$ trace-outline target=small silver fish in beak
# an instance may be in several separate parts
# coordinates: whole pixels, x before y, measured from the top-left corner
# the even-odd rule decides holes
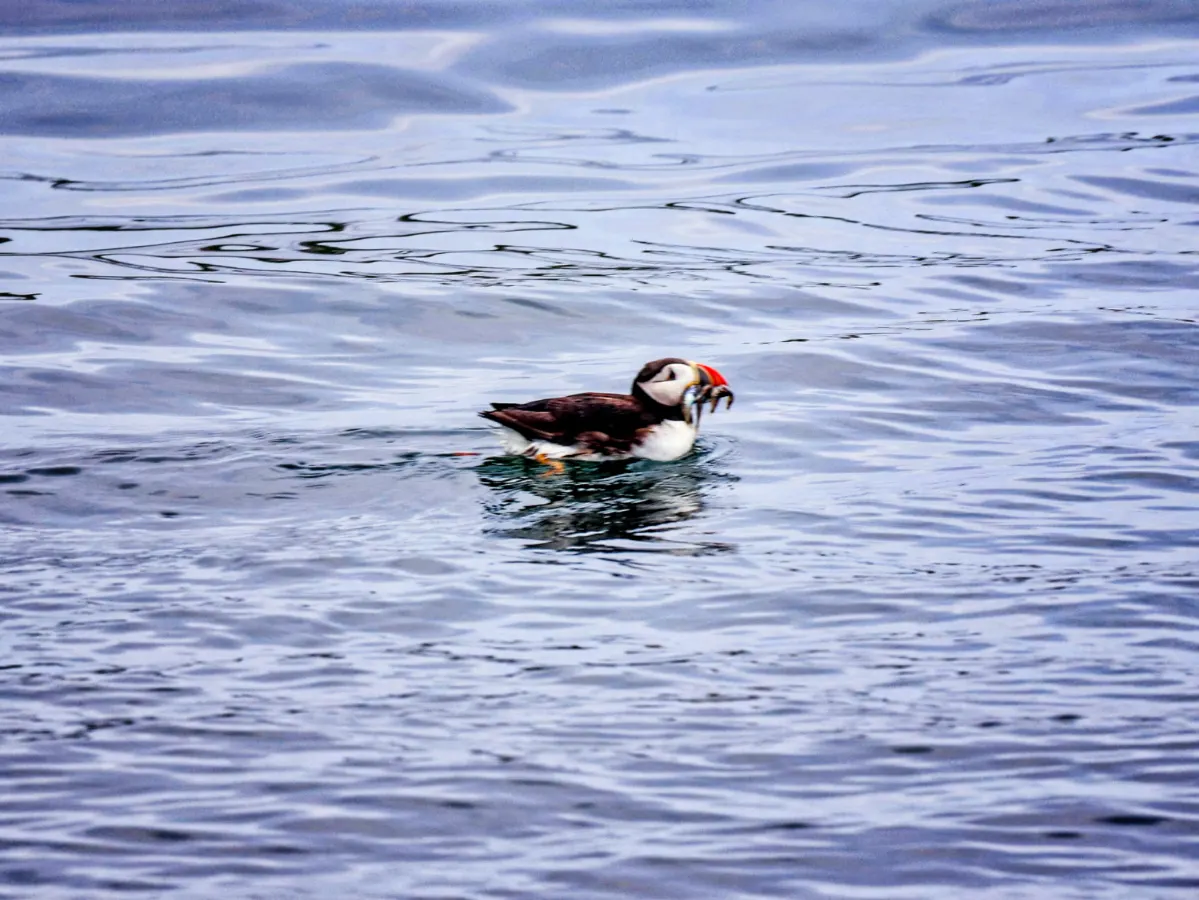
[[[711,412],[715,412],[721,398],[726,399],[726,409],[731,409],[734,399],[734,394],[723,375],[712,367],[700,363],[690,362],[697,381],[686,389],[683,396],[684,417],[690,423],[693,415],[697,430],[702,418],[704,405],[709,403]]]

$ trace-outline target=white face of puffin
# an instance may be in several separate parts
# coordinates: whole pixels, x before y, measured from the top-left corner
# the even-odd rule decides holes
[[[657,374],[647,381],[639,382],[641,386],[649,396],[662,405],[670,407],[681,406],[687,388],[697,383],[697,373],[691,365],[681,362],[670,364],[662,368]]]

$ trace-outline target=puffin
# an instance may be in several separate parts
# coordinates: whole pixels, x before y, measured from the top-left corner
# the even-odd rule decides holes
[[[726,408],[731,408],[735,396],[723,375],[713,367],[680,358],[669,357],[648,362],[637,372],[629,394],[588,392],[521,403],[494,403],[479,415],[500,426],[500,436],[506,453],[533,458],[559,472],[565,468],[559,460],[606,461],[641,459],[664,462],[681,458],[693,448],[705,404],[714,412],[720,400],[726,400]]]

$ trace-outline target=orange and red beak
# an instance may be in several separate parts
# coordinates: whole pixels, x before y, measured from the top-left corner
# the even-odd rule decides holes
[[[727,386],[728,382],[721,373],[714,368],[700,363],[692,363],[699,374],[701,386]]]
[[[685,419],[690,423],[694,416],[694,423],[697,429],[705,404],[710,405],[710,410],[714,413],[721,398],[726,400],[726,408],[731,408],[735,396],[723,375],[715,368],[699,363],[691,362],[690,364],[696,374],[696,387],[688,389],[694,398],[691,402],[695,411],[685,406],[684,413]]]

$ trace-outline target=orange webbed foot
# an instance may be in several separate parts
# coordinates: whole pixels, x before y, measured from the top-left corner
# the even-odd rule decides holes
[[[554,475],[563,473],[566,468],[565,464],[560,460],[551,458],[545,455],[546,454],[534,454],[533,458],[537,461],[548,467],[548,471],[541,473],[541,477],[545,478]]]

